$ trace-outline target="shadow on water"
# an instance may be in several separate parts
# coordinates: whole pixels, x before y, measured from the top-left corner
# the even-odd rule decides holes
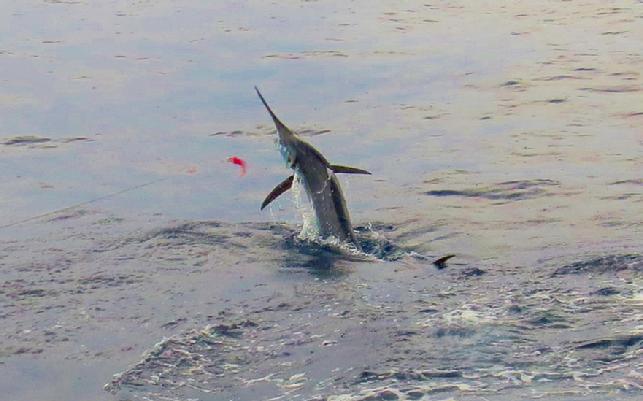
[[[407,256],[411,256],[416,253],[413,249],[401,247],[392,241],[386,238],[385,234],[396,229],[395,225],[378,223],[371,223],[366,226],[358,226],[354,227],[362,250],[365,254],[369,255],[383,261],[394,261],[399,260]]]
[[[281,264],[280,270],[284,272],[297,272],[304,271],[309,273],[315,277],[322,279],[334,279],[344,276],[347,272],[343,263],[349,259],[349,255],[342,253],[341,249],[333,246],[312,241],[299,239],[295,233],[284,239],[283,249],[287,251]]]
[[[172,250],[178,260],[188,261],[193,255],[186,251],[197,248],[205,250],[224,249],[228,252],[240,253],[250,260],[264,260],[266,265],[279,267],[282,272],[307,272],[316,277],[323,278],[338,278],[350,272],[350,262],[396,261],[406,257],[424,258],[413,250],[399,246],[385,236],[387,232],[394,231],[394,226],[375,223],[355,228],[361,251],[351,245],[333,241],[300,239],[297,227],[279,223],[251,223],[231,224],[214,221],[199,221],[182,223],[154,230],[135,237],[107,244],[103,244],[98,251],[110,251],[131,243],[136,243],[150,247],[158,251]]]
[[[639,255],[635,254],[627,254],[623,255],[608,255],[580,261],[565,265],[558,268],[552,273],[552,277],[566,275],[589,273],[598,274],[613,273],[625,270],[635,271],[639,272],[643,271],[643,261]]]
[[[332,242],[334,241],[302,239],[294,230],[286,234],[282,243],[282,248],[288,252],[283,261],[282,269],[286,271],[294,271],[305,270],[315,277],[327,279],[341,277],[349,272],[347,263],[354,262],[396,261],[406,257],[422,257],[413,250],[402,247],[385,237],[384,233],[396,229],[391,225],[375,224],[354,227],[360,250],[349,244]]]

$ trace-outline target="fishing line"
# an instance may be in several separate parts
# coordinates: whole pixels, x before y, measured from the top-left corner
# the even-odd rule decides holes
[[[168,180],[176,177],[165,177],[154,180],[145,183],[132,186],[96,198],[59,209],[34,216],[29,217],[25,219],[2,225],[0,225],[0,229],[8,228],[52,215],[67,211],[72,209],[115,197],[128,192],[136,190]],[[215,173],[204,174],[203,178],[207,178],[213,176]],[[243,161],[244,165],[245,161]]]
[[[105,195],[60,209],[41,214],[0,226],[0,230],[6,228],[26,223],[35,220],[70,210],[107,199],[109,199],[128,192],[146,187],[172,178],[173,177],[164,177],[155,180],[133,186]]]

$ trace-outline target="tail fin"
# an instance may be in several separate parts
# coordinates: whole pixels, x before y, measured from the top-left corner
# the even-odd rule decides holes
[[[438,259],[433,262],[433,263],[436,267],[436,268],[440,270],[446,267],[446,262],[450,259],[456,256],[457,255],[451,254],[446,256],[445,256]]]

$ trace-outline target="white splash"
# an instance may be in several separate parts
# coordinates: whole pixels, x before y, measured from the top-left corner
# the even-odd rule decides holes
[[[295,170],[292,190],[294,199],[295,207],[301,215],[303,222],[302,229],[298,237],[303,240],[318,240],[320,233],[319,224],[310,199],[305,187],[302,176],[298,168]]]

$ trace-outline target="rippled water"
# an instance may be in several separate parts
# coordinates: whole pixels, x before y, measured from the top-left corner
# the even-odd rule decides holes
[[[635,1],[418,2],[256,1],[111,2],[4,0],[0,26],[0,391],[10,400],[265,400],[390,400],[639,399],[642,393],[641,280],[643,237],[643,170],[642,5]],[[366,255],[338,254],[333,248],[296,239],[303,223],[291,195],[283,196],[261,213],[259,203],[287,174],[274,143],[274,128],[251,87],[257,83],[279,116],[333,162],[368,169],[373,176],[340,176],[354,224]],[[245,177],[226,159],[233,154],[249,162]],[[432,260],[455,253],[444,269],[435,269]]]

